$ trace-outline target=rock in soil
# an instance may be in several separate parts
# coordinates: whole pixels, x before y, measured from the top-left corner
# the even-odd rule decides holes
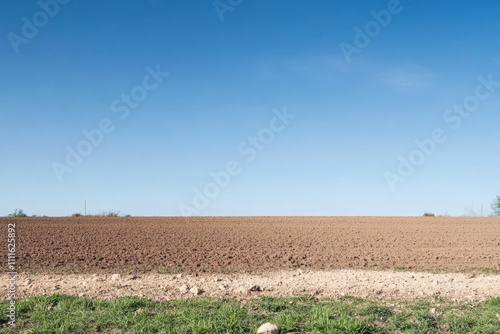
[[[272,323],[265,323],[258,328],[257,333],[258,334],[277,334],[279,333],[279,329],[277,325]]]

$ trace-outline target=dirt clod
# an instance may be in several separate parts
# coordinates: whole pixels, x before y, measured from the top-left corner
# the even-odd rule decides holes
[[[188,286],[185,284],[183,284],[180,288],[179,286],[179,291],[182,295],[183,294],[187,293],[188,289]]]
[[[203,291],[197,287],[195,286],[196,287],[192,287],[189,291],[196,296],[196,295],[200,295]]]
[[[249,289],[249,291],[254,292],[256,292],[263,291],[263,290],[260,286],[256,285],[252,285]]]

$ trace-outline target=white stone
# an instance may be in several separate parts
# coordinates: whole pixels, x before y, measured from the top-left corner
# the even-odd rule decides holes
[[[121,279],[121,275],[119,274],[114,274],[111,276],[111,280],[116,281]]]
[[[258,328],[257,333],[258,334],[277,334],[279,333],[279,329],[277,325],[272,323],[265,323]]]
[[[180,293],[184,294],[185,293],[188,291],[188,286],[185,284],[183,285],[179,288]]]

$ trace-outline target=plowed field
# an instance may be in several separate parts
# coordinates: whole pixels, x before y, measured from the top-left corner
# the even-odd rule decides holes
[[[164,217],[105,218],[99,217],[80,217],[76,218],[0,218],[6,238],[8,223],[16,223],[16,240],[17,268],[18,272],[75,270],[89,272],[111,270],[115,271],[162,270],[168,271],[199,272],[263,271],[271,269],[304,268],[317,269],[366,268],[385,268],[404,267],[414,270],[435,270],[472,271],[485,267],[497,269],[500,265],[500,218],[430,217],[198,217],[194,218]],[[6,255],[2,260],[2,267],[6,267]]]

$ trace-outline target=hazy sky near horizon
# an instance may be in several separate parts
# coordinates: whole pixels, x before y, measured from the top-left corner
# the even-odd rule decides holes
[[[134,1],[60,0],[23,1],[7,0],[0,3],[0,155],[0,217],[21,208],[31,215],[67,215],[82,211],[86,199],[89,213],[117,209],[123,214],[151,216],[181,215],[186,207],[201,215],[420,215],[426,213],[462,215],[466,206],[490,213],[490,204],[500,192],[500,38],[499,1],[433,1],[429,0],[373,1],[217,1]],[[420,149],[415,140],[429,145]],[[218,185],[210,173],[219,174]]]

